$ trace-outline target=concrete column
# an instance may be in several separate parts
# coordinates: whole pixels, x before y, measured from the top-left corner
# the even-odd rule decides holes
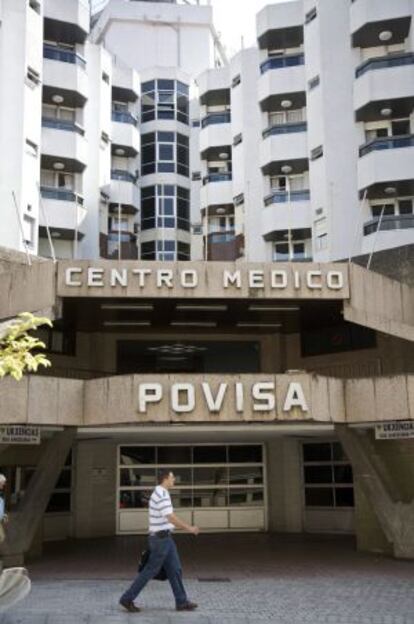
[[[398,486],[378,452],[374,441],[367,432],[356,431],[344,425],[336,425],[336,433],[352,465],[354,474],[365,496],[372,508],[387,539],[392,545],[395,558],[414,559],[414,500],[408,503],[402,501],[403,497]]]
[[[24,561],[24,554],[28,551],[45,512],[49,499],[58,479],[76,435],[76,428],[68,428],[56,434],[46,443],[35,472],[24,495],[15,512],[11,515],[7,530],[7,537],[0,550],[4,565],[21,565]]]

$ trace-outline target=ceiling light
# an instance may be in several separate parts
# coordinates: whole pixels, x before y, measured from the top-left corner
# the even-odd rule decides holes
[[[392,109],[388,107],[384,107],[386,108],[382,108],[380,112],[382,116],[387,117],[391,116],[392,112]]]
[[[174,327],[216,327],[218,323],[214,322],[201,322],[182,321],[184,322],[178,321],[173,321],[169,324]]]
[[[151,304],[102,304],[100,309],[109,310],[133,310],[150,311],[155,307]]]
[[[299,311],[301,307],[297,306],[288,306],[284,307],[280,306],[266,306],[250,305],[248,308],[249,311],[261,312],[265,311],[266,312],[271,312],[275,311],[279,312],[290,311]]]
[[[218,207],[220,208],[216,208],[215,212],[217,213],[215,214],[224,214],[226,211],[226,209],[222,207]]]
[[[107,327],[124,326],[140,326],[144,327],[152,325],[150,321],[106,321],[102,324]]]
[[[206,351],[208,348],[194,345],[186,344],[177,343],[173,344],[170,344],[153,347],[147,347],[147,350],[163,354],[179,355],[184,354],[190,355],[199,352]]]
[[[206,305],[186,304],[176,304],[176,310],[187,311],[227,311],[227,305]]]
[[[287,174],[291,173],[292,171],[292,166],[288,165],[283,165],[281,168],[282,173]]]
[[[281,107],[287,109],[285,108],[290,108],[292,105],[292,101],[287,99],[281,101]]]
[[[393,33],[392,32],[388,30],[384,30],[379,33],[379,37],[380,41],[384,42],[388,41],[393,37]]]
[[[230,158],[230,155],[226,152],[220,152],[222,153],[218,153],[220,154],[218,155],[221,160],[226,160]]]
[[[121,148],[117,148],[116,150],[115,148],[115,154],[119,155],[120,156],[126,155],[125,154],[125,150]]]
[[[51,233],[51,237],[54,238],[59,238],[63,235],[60,232],[56,231],[52,231]]]
[[[59,104],[63,103],[64,99],[63,96],[57,94],[52,96],[52,101],[57,104]]]
[[[282,324],[280,323],[262,323],[256,322],[258,323],[252,322],[238,322],[236,327],[245,328],[277,328],[282,326]]]
[[[56,162],[53,164],[53,168],[56,170],[63,170],[65,167],[64,163],[60,162]]]
[[[391,186],[387,186],[386,188],[385,186],[384,192],[385,194],[390,195],[395,194],[397,189],[396,188],[396,187]]]

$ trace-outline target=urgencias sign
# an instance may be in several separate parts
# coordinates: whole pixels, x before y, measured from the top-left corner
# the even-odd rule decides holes
[[[186,263],[126,262],[103,262],[91,264],[85,261],[77,263],[60,261],[58,271],[58,295],[69,297],[91,296],[96,297],[145,297],[152,296],[217,297],[264,296],[275,298],[279,297],[344,299],[349,297],[348,273],[348,265],[334,264],[291,264],[244,264],[239,266],[234,264],[190,262]]]
[[[161,407],[167,400],[169,409],[177,414],[184,414],[199,411],[219,414],[226,409],[238,414],[243,413],[247,410],[259,413],[271,413],[278,409],[276,398],[276,383],[272,381],[258,381],[249,385],[237,381],[233,382],[222,382],[214,385],[214,389],[208,381],[204,381],[197,384],[190,382],[182,382],[172,383],[166,390],[161,382],[147,382],[138,384],[138,413],[145,414],[156,406]],[[289,382],[280,398],[280,412],[289,413],[295,408],[305,416],[309,410],[308,403],[301,382]]]

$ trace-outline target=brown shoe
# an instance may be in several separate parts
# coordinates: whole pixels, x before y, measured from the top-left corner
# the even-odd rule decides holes
[[[130,602],[124,601],[121,599],[119,602],[120,605],[129,612],[132,613],[136,613],[140,612],[140,608],[138,608],[131,600]]]
[[[198,608],[198,605],[195,603],[189,601],[181,605],[176,606],[176,610],[179,611],[192,611]]]

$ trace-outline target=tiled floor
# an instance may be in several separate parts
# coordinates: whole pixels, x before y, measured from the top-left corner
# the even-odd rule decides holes
[[[139,614],[131,615],[121,611],[117,603],[120,594],[134,576],[139,552],[145,543],[143,538],[129,537],[75,541],[48,545],[42,559],[27,564],[33,584],[31,596],[0,618],[0,624],[118,624],[136,621],[145,624],[224,624],[271,622],[275,624],[414,624],[414,563],[356,553],[352,540],[341,538],[304,538],[272,535],[236,534],[226,535],[177,536],[177,541],[182,558],[185,580],[190,597],[201,605],[197,613],[176,614],[168,582],[152,581],[137,601],[144,610]]]

